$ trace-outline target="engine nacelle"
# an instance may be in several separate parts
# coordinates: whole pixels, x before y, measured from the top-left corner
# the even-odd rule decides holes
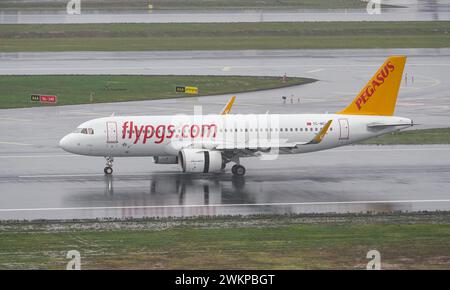
[[[176,156],[154,156],[154,160],[155,164],[177,164],[178,162],[178,157]]]
[[[220,171],[225,168],[225,162],[222,156],[222,153],[217,151],[212,151],[197,149],[184,149],[179,152],[178,160],[179,158],[179,163],[184,173],[185,172],[193,173],[200,172],[206,173],[211,172],[216,172]]]

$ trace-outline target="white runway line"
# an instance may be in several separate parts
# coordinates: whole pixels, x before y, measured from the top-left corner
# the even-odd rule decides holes
[[[20,178],[40,178],[57,177],[82,177],[101,176],[105,176],[105,174],[61,174],[57,175],[27,175],[17,176]]]
[[[55,208],[28,208],[6,209],[0,209],[0,212],[8,212],[31,211],[59,211],[82,210],[96,210],[127,209],[149,209],[156,208],[154,209],[165,208],[196,208],[201,207],[206,208],[243,207],[266,206],[300,206],[307,205],[305,206],[316,205],[343,205],[366,204],[406,203],[427,203],[446,202],[450,202],[450,199],[441,199],[437,200],[406,200],[362,201],[358,201],[316,202],[290,203],[266,203],[244,204],[222,204],[200,205],[172,205],[150,206],[123,206],[101,207],[77,207]]]
[[[8,121],[13,121],[26,122],[31,121],[33,120],[27,119],[18,118],[6,117],[0,117],[0,122],[1,120]]]
[[[325,70],[321,68],[317,69],[315,69],[313,70],[307,71],[307,73],[315,73],[320,72]]]
[[[0,141],[0,145],[8,145],[23,146],[34,146],[31,144],[24,143],[14,142]]]
[[[80,157],[79,155],[71,154],[57,154],[53,155],[0,155],[0,158],[45,158],[62,157]]]

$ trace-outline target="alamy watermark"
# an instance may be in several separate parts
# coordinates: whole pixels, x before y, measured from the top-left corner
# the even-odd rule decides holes
[[[368,14],[371,15],[377,14],[381,14],[381,1],[383,0],[369,0],[366,9]]]
[[[71,0],[67,3],[66,10],[67,14],[72,15],[80,15],[81,13],[81,0]]]
[[[71,260],[67,263],[66,267],[66,270],[81,270],[81,256],[79,251],[75,250],[71,250],[67,252],[66,258]]]
[[[366,257],[367,259],[371,259],[367,264],[366,269],[369,270],[381,270],[381,255],[379,251],[375,250],[371,250],[367,253]]]

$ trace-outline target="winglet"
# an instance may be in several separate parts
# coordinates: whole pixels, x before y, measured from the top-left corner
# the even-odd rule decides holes
[[[221,115],[227,115],[231,110],[233,104],[236,98],[236,96],[232,96],[232,97],[225,106],[222,110]]]
[[[321,142],[328,131],[329,127],[331,126],[332,120],[329,120],[316,136],[309,142],[304,145],[314,144],[318,144]]]

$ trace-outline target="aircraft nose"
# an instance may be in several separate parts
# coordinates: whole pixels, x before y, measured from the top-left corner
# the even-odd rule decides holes
[[[69,136],[72,134],[69,134],[65,136],[59,141],[59,147],[68,152],[70,152],[72,151],[71,148],[73,145],[71,141],[72,138]]]
[[[67,135],[63,137],[59,142],[59,147],[65,150],[67,146],[68,138],[67,138],[68,136]]]

